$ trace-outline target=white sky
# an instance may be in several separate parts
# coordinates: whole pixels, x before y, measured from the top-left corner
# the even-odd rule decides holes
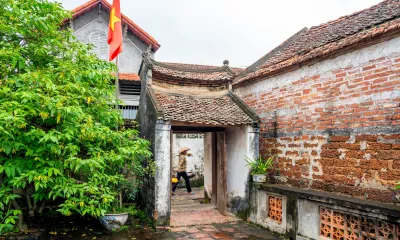
[[[304,27],[311,27],[363,9],[378,3],[378,0],[233,0],[121,0],[121,11],[133,21],[157,40],[161,45],[155,56],[158,61],[177,62],[221,66],[224,59],[230,60],[230,66],[243,67],[250,65],[269,51]],[[70,10],[86,2],[86,0],[57,0],[62,2],[65,8]]]

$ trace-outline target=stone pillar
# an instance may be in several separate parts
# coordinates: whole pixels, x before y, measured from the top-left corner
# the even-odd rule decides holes
[[[171,131],[171,125],[167,122],[158,120],[156,124],[155,136],[154,145],[154,159],[156,167],[155,186],[155,206],[154,217],[156,226],[168,226],[170,222],[170,198],[171,190],[170,161],[171,163],[170,156],[171,158],[170,149],[171,141],[170,137]]]

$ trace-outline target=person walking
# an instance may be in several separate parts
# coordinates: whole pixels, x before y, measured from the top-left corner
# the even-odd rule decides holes
[[[190,184],[189,178],[186,171],[187,171],[187,161],[186,157],[188,156],[192,156],[192,154],[187,152],[191,149],[190,148],[184,147],[182,147],[179,152],[179,157],[178,168],[176,169],[177,173],[177,179],[178,179],[177,183],[175,183],[172,189],[173,195],[175,195],[175,191],[180,181],[180,180],[182,176],[185,181],[185,183],[187,191],[189,194],[193,194]]]

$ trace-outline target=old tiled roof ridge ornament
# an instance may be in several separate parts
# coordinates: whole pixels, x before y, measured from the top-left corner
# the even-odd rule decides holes
[[[152,44],[148,45],[147,50],[142,53],[142,55],[143,63],[145,64],[147,68],[152,69],[153,69],[153,63],[151,59],[151,53],[152,45],[150,45]]]
[[[301,65],[308,64],[313,64],[316,60],[328,58],[333,55],[342,54],[364,47],[374,41],[379,41],[380,38],[393,36],[400,31],[400,0],[385,0],[371,7],[320,25],[309,28],[304,28],[290,38],[255,62],[235,78],[233,84],[235,86],[240,86],[249,82],[264,79],[279,74],[298,69]]]

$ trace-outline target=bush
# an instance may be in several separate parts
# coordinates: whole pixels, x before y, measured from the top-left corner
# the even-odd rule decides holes
[[[115,70],[115,65],[100,60],[90,53],[89,47],[79,42],[69,30],[61,30],[60,22],[70,17],[70,13],[64,10],[60,4],[44,0],[0,0],[1,9],[0,14],[0,197],[0,234],[12,230],[18,216],[21,231],[26,228],[22,220],[23,215],[32,216],[36,213],[41,213],[46,205],[55,201],[59,202],[59,211],[66,215],[76,213],[98,217],[110,210],[111,206],[127,181],[124,175],[134,176],[131,188],[136,190],[140,185],[140,177],[145,173],[141,163],[144,158],[150,157],[149,142],[139,138],[137,130],[115,130],[116,126],[124,123],[119,112],[113,108],[116,102],[112,74]]]

